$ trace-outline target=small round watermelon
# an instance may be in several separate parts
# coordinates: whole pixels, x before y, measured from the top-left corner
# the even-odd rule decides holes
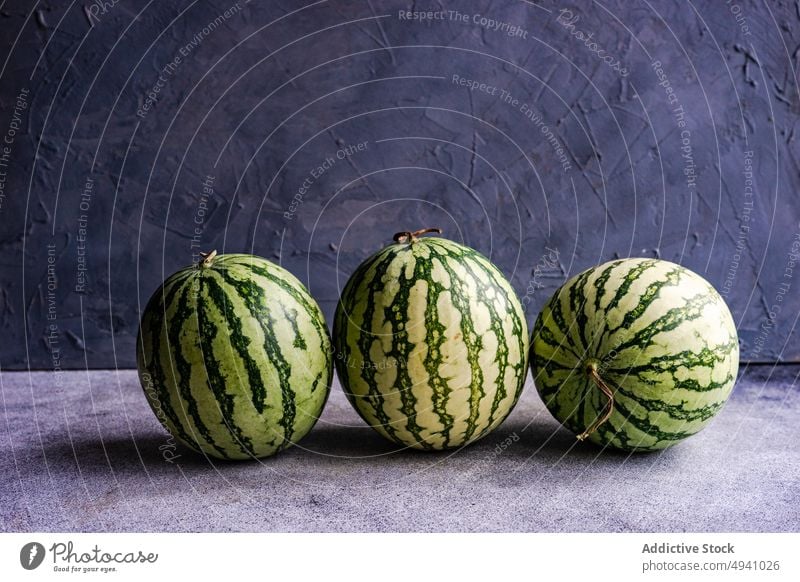
[[[520,303],[510,284],[493,264],[475,250],[446,239],[421,236],[438,228],[395,234],[395,242],[363,262],[347,282],[336,311],[333,335],[338,375],[348,398],[361,417],[381,435],[402,446],[425,450],[438,450],[463,446],[488,434],[508,416],[521,394],[527,372],[528,341],[527,326]]]
[[[737,375],[739,351],[737,332],[730,311],[717,291],[704,278],[681,266],[664,260],[633,258],[609,262],[587,270],[567,281],[548,301],[536,321],[531,340],[531,365],[536,387],[552,415],[582,440],[627,451],[650,451],[666,448],[698,432],[720,411],[731,392]]]
[[[321,310],[300,281],[283,268],[257,256],[242,254],[217,255],[213,251],[195,266],[184,268],[167,279],[151,298],[143,314],[137,340],[137,360],[140,380],[148,401],[159,420],[174,437],[196,451],[221,459],[249,459],[269,456],[296,443],[309,432],[320,415],[329,393],[333,369],[331,344]]]

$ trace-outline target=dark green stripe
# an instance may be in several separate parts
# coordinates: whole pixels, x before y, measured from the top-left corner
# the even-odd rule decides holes
[[[161,362],[162,351],[161,340],[161,332],[167,333],[164,322],[167,306],[171,304],[181,287],[179,283],[182,278],[175,280],[169,278],[153,296],[144,311],[143,323],[141,328],[143,334],[149,335],[153,357],[149,362],[147,356],[148,352],[144,349],[144,336],[140,338],[140,353],[142,364],[150,375],[153,389],[156,393],[160,410],[171,423],[179,439],[185,444],[196,451],[200,452],[194,438],[189,435],[180,418],[172,405],[170,395],[166,383],[166,375]],[[146,389],[145,394],[150,398]]]
[[[477,301],[489,312],[490,328],[497,339],[498,345],[494,360],[498,365],[498,375],[495,381],[495,393],[487,425],[482,432],[481,437],[490,429],[501,403],[508,395],[505,378],[508,367],[513,370],[518,381],[515,387],[515,396],[511,408],[515,405],[523,387],[526,368],[524,338],[527,333],[523,328],[523,322],[514,306],[515,297],[510,296],[500,278],[500,273],[484,258],[476,252],[467,252],[467,259],[462,263],[477,283]],[[512,338],[518,342],[519,363],[511,364],[510,359],[510,351],[508,343]],[[494,301],[489,295],[489,289],[494,291],[496,299],[501,297],[506,308],[503,313],[499,313],[495,306]],[[507,336],[503,324],[508,317],[512,324],[511,338]]]
[[[486,394],[483,385],[483,373],[479,361],[479,356],[482,349],[482,338],[475,331],[472,321],[472,315],[469,303],[469,290],[467,286],[446,261],[447,257],[460,256],[456,253],[448,251],[447,253],[437,253],[441,258],[440,263],[448,275],[450,284],[450,297],[454,307],[461,314],[460,323],[460,329],[467,354],[467,360],[470,370],[470,394],[469,399],[470,413],[467,419],[467,426],[464,436],[464,441],[469,441],[477,428],[480,402]]]
[[[568,322],[563,312],[562,301],[562,294],[569,293],[569,288],[563,285],[550,300],[548,303],[549,313],[553,320],[558,330],[566,339],[570,348],[577,356],[579,360],[583,359],[586,353],[585,346],[580,346],[575,343],[570,330],[576,324],[571,320]]]
[[[650,399],[638,396],[634,393],[627,390],[620,386],[615,392],[635,402],[648,412],[656,411],[665,412],[671,418],[677,421],[687,421],[706,420],[714,416],[721,408],[724,404],[725,400],[712,403],[704,407],[693,409],[687,409],[682,405],[670,404],[660,399]]]
[[[235,263],[235,267],[241,267],[269,280],[293,298],[303,309],[312,321],[320,342],[320,346],[326,346],[329,342],[328,331],[320,310],[318,306],[303,287],[298,287],[296,283],[288,280],[280,275],[280,273],[273,273],[270,268],[263,266],[259,266],[248,260]]]
[[[258,284],[251,280],[241,280],[233,278],[228,270],[219,270],[220,275],[238,301],[242,302],[254,320],[258,322],[264,336],[263,347],[267,359],[277,372],[281,395],[282,415],[277,423],[283,428],[284,438],[278,450],[288,447],[292,442],[296,412],[295,392],[291,385],[291,365],[282,353],[279,341],[275,334],[276,320],[273,316],[266,297],[266,291]],[[225,290],[212,279],[208,279],[216,297],[215,302],[221,299],[226,306],[226,319],[235,326],[232,332],[232,341],[244,350],[243,358],[249,358],[246,349],[250,339],[243,336],[241,325],[228,298]],[[255,375],[253,387],[253,403],[260,414],[265,408],[266,390],[262,382],[258,368],[253,361]],[[237,333],[240,337],[233,339]]]
[[[447,412],[447,405],[450,396],[451,388],[447,379],[441,376],[440,372],[443,361],[441,350],[446,340],[446,327],[440,322],[437,302],[439,295],[447,289],[440,283],[434,281],[432,277],[427,277],[428,284],[426,300],[427,304],[425,315],[427,353],[424,362],[424,366],[429,376],[429,381],[432,391],[432,402],[434,410],[444,428],[441,433],[444,440],[443,447],[448,448],[455,417]],[[432,260],[428,266],[428,273],[432,272],[433,264]]]
[[[535,367],[541,371],[546,371],[548,376],[558,371],[572,371],[578,369],[579,367],[577,363],[569,364],[562,364],[551,358],[544,359],[544,358],[534,355],[535,359]]]
[[[658,265],[659,261],[655,260],[645,260],[631,267],[624,275],[622,283],[620,283],[614,296],[610,302],[606,307],[604,312],[607,316],[612,310],[618,306],[621,301],[628,293],[633,284],[642,276],[645,271]]]
[[[637,347],[643,349],[650,345],[652,338],[657,334],[672,331],[685,322],[701,317],[704,307],[715,302],[715,298],[704,293],[688,299],[683,306],[670,309],[664,314],[640,330],[634,333],[630,339],[618,345],[615,351],[620,352],[631,347]]]
[[[224,317],[231,344],[244,365],[247,375],[252,404],[260,414],[264,411],[267,394],[258,363],[253,359],[248,350],[249,346],[252,341],[244,332],[242,322],[234,310],[233,304],[224,288],[210,275],[207,280],[209,296],[212,302]],[[236,287],[236,281],[232,281],[226,274],[220,273],[226,283],[234,288],[236,301],[246,303],[247,299],[240,294],[244,291]],[[246,292],[260,292],[255,286],[251,286]],[[251,315],[258,316],[251,311]]]
[[[577,276],[573,283],[569,287],[568,293],[569,297],[570,311],[574,318],[574,322],[571,322],[570,327],[576,326],[578,331],[579,338],[582,347],[585,351],[589,349],[591,345],[586,336],[586,332],[589,326],[589,322],[585,309],[587,304],[585,290],[586,283],[593,270],[587,270]],[[591,341],[594,341],[594,336]]]
[[[607,327],[607,335],[611,335],[620,329],[629,329],[659,297],[660,292],[663,288],[677,285],[681,278],[682,268],[676,267],[663,275],[663,277],[649,284],[639,299],[636,306],[626,312],[620,324],[614,328]]]
[[[203,298],[204,289],[214,305],[221,310],[226,324],[230,324],[230,305],[219,285],[210,273],[199,276],[200,298],[197,302],[197,318],[200,346],[207,378],[207,382],[218,403],[223,420],[222,422],[236,442],[241,452],[247,455],[255,456],[251,439],[245,435],[235,421],[234,413],[235,405],[235,395],[226,384],[226,379],[220,371],[221,364],[215,357],[213,346],[213,341],[221,331],[214,321]],[[224,329],[223,333],[229,338],[232,334],[229,325],[223,325]]]
[[[534,341],[540,341],[551,348],[555,351],[565,350],[575,358],[576,362],[582,361],[582,356],[580,356],[568,345],[563,340],[559,341],[554,334],[552,329],[544,323],[550,311],[543,311],[537,319],[534,331]],[[561,337],[564,337],[563,332]]]
[[[606,442],[611,442],[614,438],[625,439],[623,443],[626,447],[641,448],[641,441],[634,441],[623,425],[616,426],[617,420],[622,420],[626,423],[645,433],[647,437],[653,438],[660,442],[672,442],[679,441],[695,433],[685,431],[665,432],[657,425],[650,422],[646,417],[641,419],[634,416],[631,410],[619,401],[615,401],[615,412],[609,421],[598,427],[599,436]],[[651,448],[651,445],[643,448]]]
[[[405,429],[412,434],[415,443],[426,449],[432,448],[429,442],[424,439],[421,433],[423,427],[416,422],[416,410],[417,400],[412,390],[413,382],[410,376],[407,363],[414,346],[408,339],[407,331],[409,299],[411,289],[419,278],[423,276],[425,269],[431,268],[419,259],[415,263],[415,270],[409,278],[405,277],[405,269],[401,270],[398,280],[399,288],[391,304],[383,308],[383,317],[385,321],[391,322],[392,336],[391,347],[386,356],[395,358],[397,362],[397,375],[395,386],[399,392],[401,400],[401,410],[406,418]],[[375,294],[384,290],[383,284],[372,287],[368,299],[369,303],[375,305]],[[374,334],[363,328],[361,336],[372,338]],[[364,321],[364,328],[369,327],[372,319],[365,316]],[[405,263],[404,258],[398,258],[393,259]],[[369,351],[362,352],[368,357]]]
[[[294,339],[292,344],[294,348],[300,349],[304,351],[308,350],[306,342],[302,335],[297,319],[298,315],[298,310],[281,305],[284,317],[290,324],[294,335]]]
[[[346,285],[336,311],[335,322],[335,337],[337,353],[336,367],[345,388],[351,386],[349,363],[351,352],[347,339],[351,326],[358,327],[357,346],[363,357],[367,359],[372,336],[351,317],[360,296],[367,295],[364,315],[361,321],[365,324],[372,321],[376,305],[373,300],[374,291],[381,288],[383,278],[396,254],[394,249],[390,247],[387,251],[382,251],[361,264]],[[375,381],[376,369],[365,365],[359,374],[368,386],[368,392],[364,397],[359,397],[348,390],[346,394],[355,405],[356,410],[369,425],[373,423],[362,410],[362,405],[371,408],[375,417],[391,439],[398,443],[403,444],[383,407],[385,400]],[[369,281],[365,283],[366,273],[374,266],[375,271]]]
[[[614,261],[608,264],[608,265],[595,280],[593,283],[595,290],[594,295],[594,306],[595,312],[600,312],[602,300],[606,292],[606,285],[614,268],[625,262],[620,260],[618,261]]]
[[[672,380],[669,386],[697,391],[712,391],[723,387],[733,380],[733,376],[730,372],[722,382],[711,381],[707,384],[701,384],[692,378],[682,380],[677,377],[677,373],[682,369],[688,369],[689,373],[696,367],[705,367],[711,369],[711,376],[717,364],[725,361],[738,346],[737,338],[731,338],[728,343],[717,346],[713,349],[705,347],[698,351],[686,350],[676,353],[648,358],[645,364],[627,367],[610,367],[606,369],[606,374],[625,377],[633,376],[640,382],[653,385],[656,381],[648,378],[647,374],[657,374],[666,373],[670,374]]]
[[[195,315],[197,315],[201,341],[204,339],[202,334],[203,330],[199,319],[200,313],[192,308],[192,304],[201,304],[194,295],[193,286],[194,278],[182,286],[182,292],[178,301],[175,313],[168,324],[168,336],[171,348],[169,352],[174,359],[177,370],[176,380],[182,399],[186,402],[189,415],[197,427],[203,439],[217,451],[224,458],[229,458],[225,450],[214,441],[200,414],[196,401],[190,392],[191,365],[183,355],[181,348],[181,337],[184,325]],[[198,276],[197,280],[201,281],[202,277]],[[205,370],[209,372],[207,365]]]

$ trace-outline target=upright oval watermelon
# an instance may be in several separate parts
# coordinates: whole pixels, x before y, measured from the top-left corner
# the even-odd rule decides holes
[[[580,439],[628,451],[648,451],[666,448],[701,430],[724,405],[734,385],[737,373],[739,348],[735,325],[725,302],[707,280],[679,265],[663,260],[633,258],[614,261],[584,271],[559,288],[541,311],[533,331],[531,365],[536,386],[548,410]]]
[[[264,259],[246,254],[217,255],[213,252],[197,265],[182,269],[168,278],[151,298],[143,314],[137,341],[137,358],[140,380],[154,413],[171,434],[192,449],[221,459],[245,459],[269,456],[297,442],[312,429],[327,399],[333,372],[331,343],[321,310],[299,280],[284,269]]]
[[[413,233],[398,233],[393,243],[362,263],[346,284],[336,311],[333,333],[338,374],[347,397],[364,420],[383,436],[403,446],[429,450],[459,447],[485,436],[505,419],[521,395],[527,370],[528,338],[525,318],[516,294],[499,270],[488,260],[473,249],[439,237],[418,238],[433,228]]]

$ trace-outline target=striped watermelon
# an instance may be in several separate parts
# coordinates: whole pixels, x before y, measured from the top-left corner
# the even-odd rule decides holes
[[[172,435],[192,449],[221,459],[247,459],[272,455],[298,441],[312,428],[323,408],[329,392],[333,369],[331,344],[321,310],[303,286],[290,272],[264,259],[252,255],[234,254],[217,256],[213,252],[197,265],[183,269],[168,278],[151,298],[143,314],[137,342],[137,359],[140,379],[153,412]]]
[[[720,295],[700,276],[676,264],[661,260],[633,258],[609,262],[581,273],[559,288],[539,315],[532,336],[531,364],[536,386],[549,411],[579,438],[628,451],[648,451],[666,448],[699,431],[722,408],[734,385],[738,367],[738,339],[732,316]]]
[[[337,308],[333,333],[338,374],[348,398],[363,419],[384,437],[407,447],[430,450],[459,447],[485,436],[507,417],[521,394],[527,369],[528,340],[526,322],[518,298],[502,274],[488,259],[472,249],[439,237],[418,238],[419,235],[439,229],[428,229],[414,233],[398,233],[393,243],[362,263],[347,283]]]

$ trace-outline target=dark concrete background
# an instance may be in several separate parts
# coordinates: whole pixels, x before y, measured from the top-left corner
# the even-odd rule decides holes
[[[656,256],[681,263],[701,273],[725,294],[739,327],[744,359],[752,361],[800,361],[796,329],[800,291],[792,256],[800,250],[800,168],[798,161],[800,2],[699,1],[498,2],[162,2],[64,2],[0,2],[0,298],[0,368],[131,367],[140,308],[164,277],[192,261],[197,250],[248,251],[278,261],[305,281],[330,318],[341,286],[358,263],[401,230],[441,225],[448,236],[479,249],[500,265],[524,300],[530,323],[547,297],[566,277],[594,264],[619,256]],[[403,20],[399,10],[454,10],[431,22]],[[462,77],[497,89],[471,90],[457,82]],[[615,66],[604,63],[594,51],[602,48]],[[506,24],[496,31],[479,16]],[[336,151],[363,144],[337,159]],[[576,31],[593,35],[587,44]]]

